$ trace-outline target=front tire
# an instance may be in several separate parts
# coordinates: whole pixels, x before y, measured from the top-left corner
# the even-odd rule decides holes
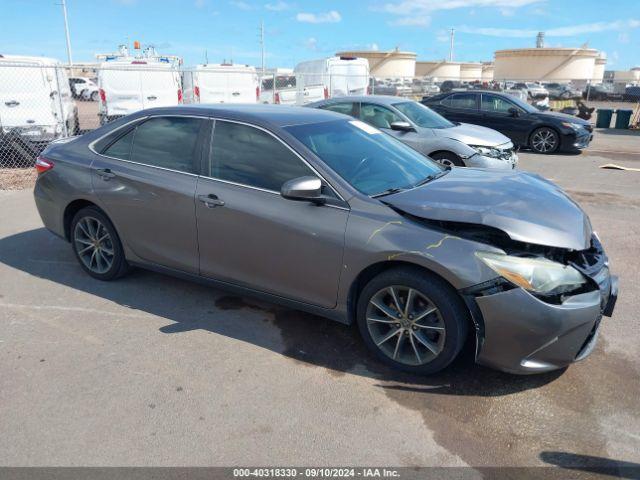
[[[69,235],[74,253],[84,271],[94,278],[104,281],[114,280],[126,274],[129,269],[119,237],[112,223],[102,211],[96,207],[87,207],[80,210],[73,218]]]
[[[430,156],[430,158],[443,165],[448,166],[464,167],[465,165],[461,158],[457,155],[451,152],[437,152]]]
[[[426,375],[435,373],[445,368],[457,357],[465,342],[469,323],[469,315],[462,301],[453,289],[440,278],[428,272],[415,268],[403,267],[386,271],[375,277],[364,287],[359,297],[357,307],[357,323],[365,344],[381,361],[397,369],[412,373]]]
[[[542,127],[533,131],[530,138],[530,147],[534,152],[542,154],[550,154],[556,152],[560,145],[560,138],[558,133],[554,130],[548,127]]]

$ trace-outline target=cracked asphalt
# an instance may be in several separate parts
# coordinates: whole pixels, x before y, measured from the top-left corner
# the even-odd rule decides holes
[[[640,347],[637,308],[640,297],[640,173],[598,169],[605,162],[640,168],[640,135],[599,130],[590,149],[579,155],[540,156],[521,152],[521,169],[536,172],[562,185],[587,211],[611,258],[612,270],[620,276],[621,295],[613,318],[605,319],[598,347],[589,359],[561,371],[535,376],[512,376],[474,365],[466,354],[442,374],[423,378],[396,373],[381,365],[366,352],[354,329],[325,319],[221,292],[212,288],[141,270],[115,283],[102,283],[87,277],[76,263],[69,246],[43,229],[29,190],[0,193],[0,466],[210,466],[255,465],[524,466],[561,464],[578,468],[599,465],[640,465]]]

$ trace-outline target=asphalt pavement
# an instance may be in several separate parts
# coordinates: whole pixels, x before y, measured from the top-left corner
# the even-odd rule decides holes
[[[583,154],[542,156],[521,152],[521,169],[538,173],[562,185],[587,211],[611,259],[611,270],[620,276],[620,296],[614,316],[604,321],[600,342],[591,357],[564,370],[543,375],[513,376],[474,365],[469,355],[463,356],[443,373],[430,377],[407,376],[385,368],[368,354],[354,329],[321,318],[232,295],[212,288],[141,270],[117,282],[103,283],[87,277],[77,265],[69,245],[43,229],[29,190],[0,193],[0,466],[183,466],[282,465],[494,466],[640,464],[640,347],[637,308],[640,298],[640,172],[598,169],[608,162],[640,169],[640,135],[597,132],[593,146]]]

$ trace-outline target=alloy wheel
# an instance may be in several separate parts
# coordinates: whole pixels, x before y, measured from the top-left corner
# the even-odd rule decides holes
[[[545,128],[537,130],[532,138],[532,145],[534,149],[538,152],[543,153],[551,152],[555,150],[558,142],[557,135],[552,130]]]
[[[109,271],[112,267],[114,260],[114,247],[112,238],[107,229],[101,221],[93,217],[85,216],[80,219],[75,226],[74,235],[74,240],[76,251],[78,256],[85,266],[91,271],[98,274],[103,274]]]
[[[387,356],[393,360],[406,365],[417,366],[426,364],[434,360],[443,351],[446,334],[445,324],[439,310],[429,298],[414,288],[396,285],[383,288],[371,297],[367,306],[366,315],[366,322],[368,330],[375,345]]]

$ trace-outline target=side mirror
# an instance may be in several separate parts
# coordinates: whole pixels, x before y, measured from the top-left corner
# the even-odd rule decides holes
[[[519,115],[520,114],[518,109],[514,107],[512,107],[508,109],[509,114],[513,117],[518,117]]]
[[[309,201],[318,204],[322,204],[326,201],[322,195],[322,183],[320,179],[314,176],[305,176],[290,180],[284,183],[281,188],[281,196],[286,199],[302,201]]]
[[[390,126],[391,129],[395,131],[413,132],[415,130],[410,123],[406,122],[392,122]]]

